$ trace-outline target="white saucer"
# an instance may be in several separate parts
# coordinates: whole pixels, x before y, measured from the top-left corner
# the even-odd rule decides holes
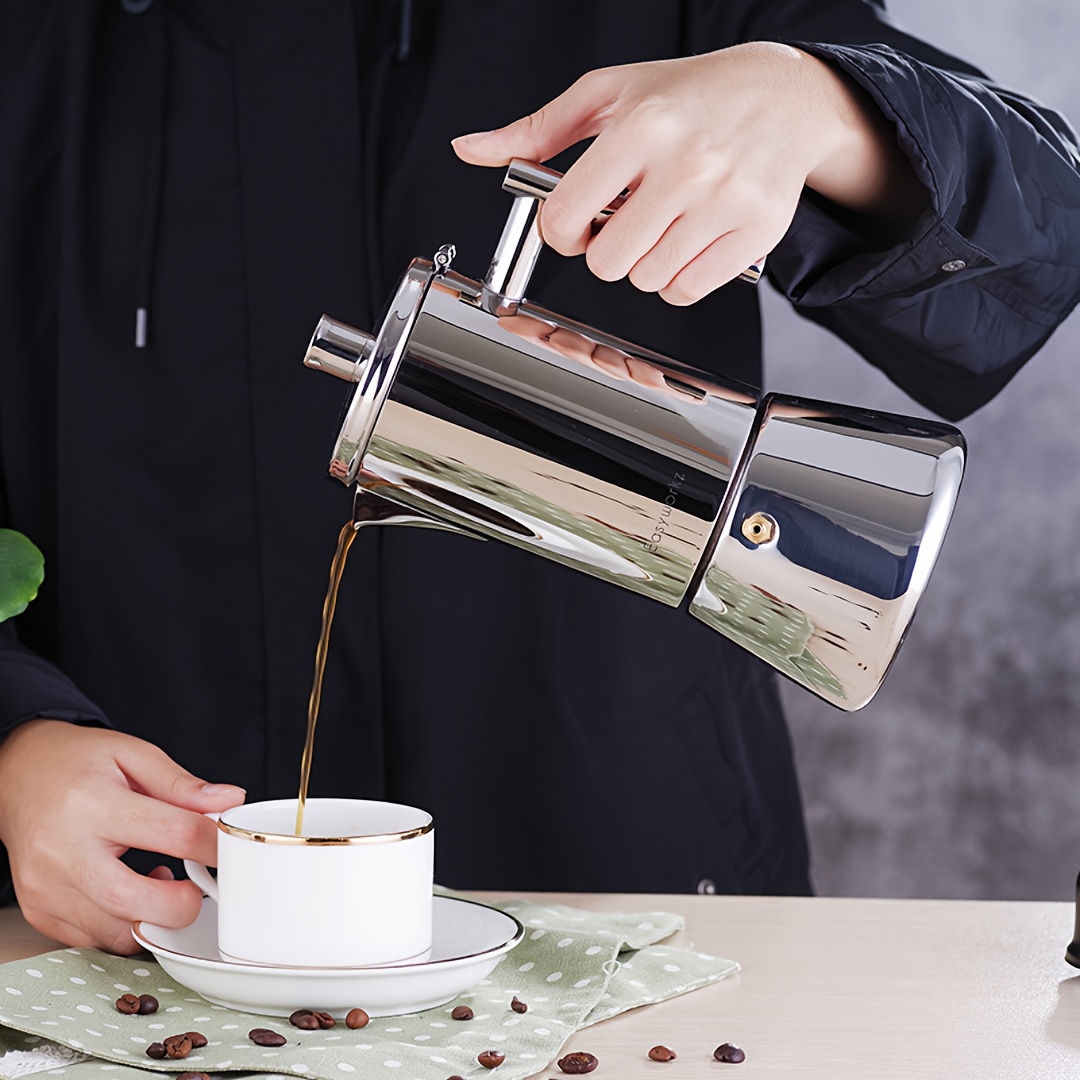
[[[433,944],[429,960],[363,968],[297,968],[247,964],[222,960],[217,947],[217,911],[215,902],[205,897],[200,913],[193,925],[177,930],[137,921],[132,934],[142,946],[152,952],[168,974],[209,1001],[238,1010],[283,1017],[300,1008],[329,1012],[339,1018],[356,1006],[374,1017],[405,1014],[442,1005],[487,976],[500,958],[521,940],[524,929],[517,919],[501,911],[473,901],[436,895],[433,906]]]

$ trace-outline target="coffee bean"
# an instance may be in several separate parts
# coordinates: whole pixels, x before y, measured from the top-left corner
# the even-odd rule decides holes
[[[155,1042],[148,1045],[145,1051],[146,1055],[153,1059],[158,1060],[164,1059],[167,1055],[166,1047],[160,1042]]]
[[[185,1033],[171,1036],[164,1039],[163,1043],[167,1056],[171,1059],[183,1059],[189,1056],[193,1048],[192,1040]]]
[[[345,1020],[346,1025],[349,1029],[356,1030],[365,1027],[369,1021],[369,1016],[362,1008],[353,1008],[347,1014]]]
[[[208,1043],[207,1037],[200,1032],[190,1031],[185,1033],[190,1040],[192,1044],[193,1049],[199,1049],[205,1047]]]
[[[298,1009],[291,1014],[288,1019],[292,1025],[305,1030],[328,1029],[336,1026],[336,1021],[331,1014],[308,1009]]]
[[[713,1057],[719,1062],[735,1064],[742,1063],[745,1059],[745,1052],[739,1047],[730,1043],[724,1043],[717,1047],[713,1053]]]
[[[505,1054],[497,1050],[485,1050],[478,1055],[477,1060],[484,1068],[492,1069],[502,1064],[505,1059]]]
[[[510,1005],[511,1009],[517,1013],[524,1013],[528,1010],[528,1005],[520,1000],[514,995]]]
[[[267,1047],[278,1047],[286,1044],[288,1041],[284,1035],[270,1029],[260,1028],[256,1028],[249,1031],[248,1036],[251,1041],[258,1046]]]
[[[176,1080],[212,1080],[209,1074],[202,1072],[184,1072],[177,1075]]]
[[[159,1007],[159,1002],[155,997],[149,994],[143,994],[138,997],[139,1005],[138,1011],[140,1015],[149,1015],[157,1012]]]
[[[138,997],[130,993],[126,993],[116,1000],[115,1005],[116,1009],[121,1013],[127,1015],[134,1015],[139,1012],[140,1002]]]
[[[660,1062],[667,1062],[676,1059],[676,1053],[665,1046],[658,1045],[651,1048],[648,1052],[649,1059]]]
[[[454,1008],[451,1013],[451,1019],[458,1021],[467,1021],[474,1019],[474,1013],[472,1009],[465,1005],[459,1005]]]
[[[598,1060],[594,1055],[584,1052],[572,1052],[559,1059],[557,1063],[560,1069],[566,1074],[584,1074],[592,1071],[598,1066]]]

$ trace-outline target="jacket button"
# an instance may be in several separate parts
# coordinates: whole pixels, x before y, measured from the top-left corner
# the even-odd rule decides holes
[[[947,272],[956,272],[965,269],[967,265],[965,260],[957,259],[945,262],[941,267],[941,270]]]
[[[703,895],[715,895],[717,890],[714,881],[707,878],[702,878],[697,885],[697,893]]]

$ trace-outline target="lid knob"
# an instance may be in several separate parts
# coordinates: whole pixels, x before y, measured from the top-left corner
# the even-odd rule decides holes
[[[319,320],[304,358],[305,366],[326,372],[350,382],[359,382],[362,376],[363,364],[371,352],[374,340],[371,334],[323,315]]]

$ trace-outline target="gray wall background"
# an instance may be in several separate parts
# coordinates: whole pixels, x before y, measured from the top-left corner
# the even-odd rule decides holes
[[[1080,865],[1080,398],[1080,312],[1064,323],[1044,349],[996,400],[960,424],[970,444],[969,466],[946,545],[903,649],[878,697],[861,712],[845,715],[790,684],[783,689],[798,757],[814,857],[816,887],[822,895],[1070,899]],[[1058,109],[1080,127],[1080,4],[1070,0],[889,0],[893,21],[980,66],[994,77]],[[802,320],[768,289],[763,297],[766,308],[766,383],[772,389],[913,414],[928,415],[838,341]]]

